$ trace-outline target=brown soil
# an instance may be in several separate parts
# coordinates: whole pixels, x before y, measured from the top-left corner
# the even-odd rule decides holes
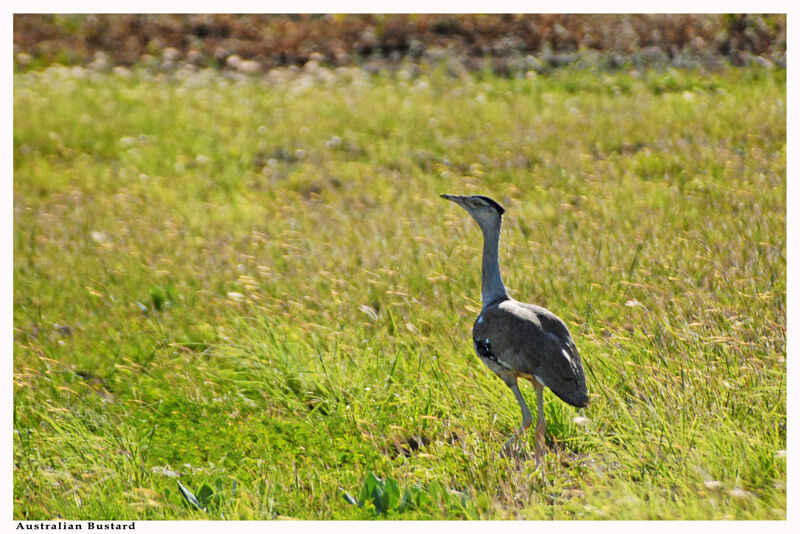
[[[89,64],[99,58],[109,66],[132,66],[149,57],[187,62],[200,66],[230,66],[232,55],[260,70],[315,61],[335,66],[376,62],[427,61],[457,56],[468,69],[492,68],[503,73],[536,65],[551,68],[590,57],[611,68],[629,66],[701,66],[742,65],[753,61],[785,67],[786,15],[773,15],[423,15],[73,15],[14,15],[14,50],[17,69],[34,68],[56,62],[71,65]]]

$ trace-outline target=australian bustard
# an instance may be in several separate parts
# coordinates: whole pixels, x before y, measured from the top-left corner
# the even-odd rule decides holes
[[[504,208],[494,200],[485,196],[464,196],[443,194],[442,197],[463,207],[478,223],[483,233],[482,282],[481,287],[482,309],[473,326],[474,347],[481,360],[511,388],[522,411],[522,425],[504,445],[504,451],[508,451],[513,442],[532,424],[532,416],[520,391],[517,381],[518,377],[528,379],[536,390],[538,414],[536,430],[536,463],[540,462],[544,447],[545,417],[543,407],[543,391],[546,386],[568,404],[578,407],[588,407],[589,401],[581,359],[567,327],[561,319],[543,307],[516,301],[509,296],[501,278],[498,257],[499,236]]]

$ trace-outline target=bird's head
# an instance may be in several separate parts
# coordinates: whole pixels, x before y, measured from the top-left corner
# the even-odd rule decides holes
[[[501,205],[489,197],[481,195],[464,196],[458,195],[442,194],[440,196],[457,204],[464,208],[478,223],[483,230],[494,224],[499,223],[505,210]]]

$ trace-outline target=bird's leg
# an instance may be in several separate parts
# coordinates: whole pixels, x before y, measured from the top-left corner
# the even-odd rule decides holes
[[[518,384],[514,380],[514,383],[509,385],[513,392],[522,411],[522,424],[520,428],[516,430],[510,439],[506,443],[502,449],[509,452],[511,446],[525,431],[532,423],[533,420],[532,415],[520,391]]]
[[[546,427],[543,405],[543,396],[544,386],[534,379],[532,383],[536,391],[537,396],[538,416],[536,431],[536,463],[540,464],[545,444],[545,425]]]

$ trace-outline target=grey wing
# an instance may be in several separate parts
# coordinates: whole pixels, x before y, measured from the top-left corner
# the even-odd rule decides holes
[[[484,322],[480,325],[476,324],[476,332],[479,326],[484,326],[484,339],[488,338],[498,359],[510,367],[516,370],[519,375],[536,378],[565,401],[576,406],[582,406],[588,403],[584,372],[579,354],[566,326],[557,316],[542,307],[510,301],[505,301],[492,309],[483,311]]]

